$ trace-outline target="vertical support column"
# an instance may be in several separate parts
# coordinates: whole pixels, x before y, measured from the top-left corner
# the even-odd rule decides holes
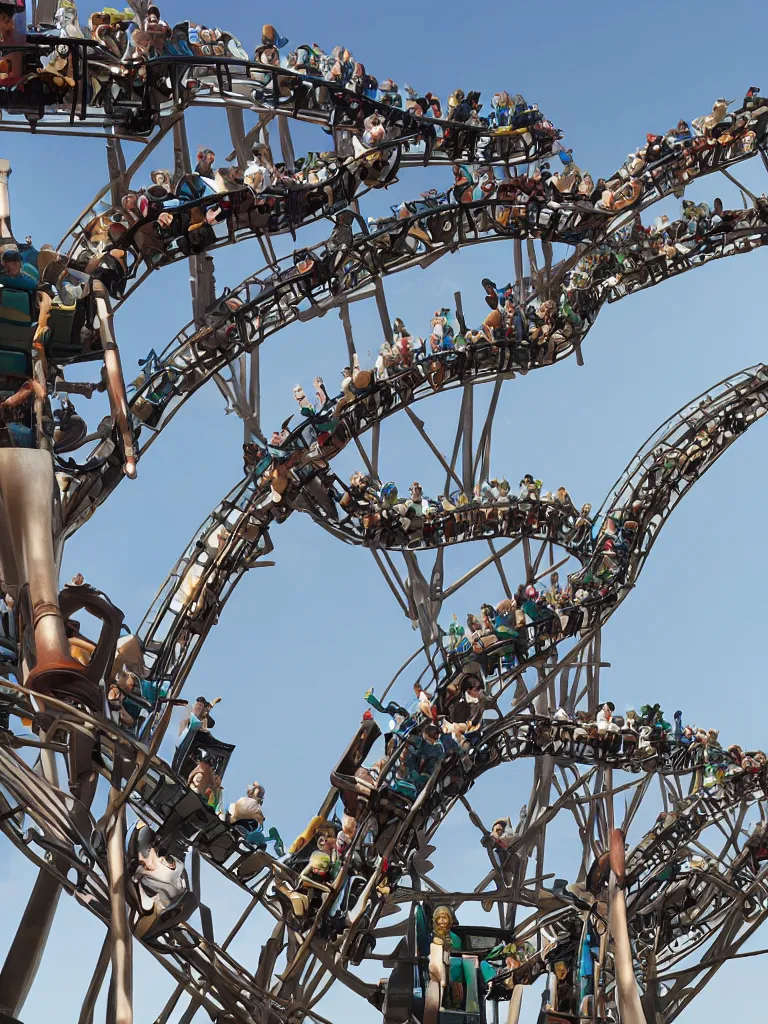
[[[182,116],[173,124],[174,168],[174,184],[185,174],[191,173],[191,160],[189,150],[185,121]]]
[[[590,643],[586,653],[589,663],[587,667],[588,685],[588,692],[587,697],[589,709],[597,709],[600,704],[600,672],[601,650],[601,628],[598,626]]]
[[[119,351],[114,337],[112,312],[105,287],[102,282],[94,282],[93,290],[102,346],[108,395],[112,412],[113,421],[117,427],[122,440],[125,458],[124,473],[130,478],[136,478],[136,454],[133,444],[133,438],[124,380]]]
[[[13,241],[13,235],[11,225],[11,218],[9,188],[9,178],[12,171],[9,160],[4,158],[0,160],[0,243],[7,243]]]
[[[215,299],[215,283],[213,258],[203,253],[189,257],[190,277],[193,317],[197,322],[201,319],[205,311]],[[191,161],[185,121],[182,116],[173,124],[174,152],[174,179],[177,180],[183,175],[191,172]]]
[[[471,500],[474,488],[474,468],[473,433],[474,411],[474,392],[472,384],[465,384],[461,410],[462,424],[462,480],[464,491]]]
[[[290,129],[290,121],[285,115],[278,117],[278,127],[282,156],[288,173],[293,175],[295,168],[295,154]]]
[[[353,366],[356,353],[349,311],[349,303],[343,303],[339,309],[339,316],[342,322],[348,351],[349,363],[351,369]]]
[[[108,136],[106,140],[107,160],[111,186],[111,201],[113,206],[119,209],[121,205],[121,201],[127,187],[126,176],[126,166],[124,154],[120,140],[112,136]]]
[[[247,165],[250,157],[244,127],[244,117],[242,108],[227,106],[226,111],[231,140],[238,166],[243,171]]]
[[[391,341],[392,331],[392,320],[390,318],[383,286],[381,278],[377,276],[374,280],[375,298],[385,338],[386,341]]]
[[[522,245],[522,239],[516,238],[513,243],[514,259],[515,282],[513,290],[516,302],[519,303],[524,299],[524,275]]]
[[[259,346],[255,345],[250,354],[250,371],[248,391],[248,398],[252,420],[250,431],[251,435],[262,438],[260,418],[260,363]]]
[[[239,384],[241,393],[247,401],[249,394],[248,383],[248,356],[244,353],[239,358]],[[244,445],[250,441],[250,432],[248,422],[249,416],[244,415],[243,419],[244,439]],[[248,408],[247,412],[250,413],[250,403],[248,400]]]
[[[200,321],[203,317],[205,312],[215,300],[216,290],[213,258],[205,253],[201,253],[190,257],[190,280],[192,299],[193,316],[196,321]]]
[[[507,1018],[507,1024],[519,1024],[523,994],[523,985],[516,985],[513,991],[509,1002]]]
[[[621,830],[615,828],[611,834],[610,847],[609,919],[614,945],[614,961],[616,984],[617,1001],[622,1024],[646,1024],[637,986],[633,965],[631,946],[628,933],[626,899],[624,891],[625,875],[625,861],[624,836]]]
[[[111,945],[111,994],[114,1007],[114,1020],[108,1024],[133,1024],[132,995],[132,936],[129,925],[125,889],[125,837],[126,825],[125,806],[115,814],[110,814],[106,833],[111,915],[110,927]],[[121,793],[114,786],[110,792],[110,804],[114,803]]]
[[[380,421],[376,421],[371,432],[371,465],[374,477],[378,478],[379,447],[380,445]]]

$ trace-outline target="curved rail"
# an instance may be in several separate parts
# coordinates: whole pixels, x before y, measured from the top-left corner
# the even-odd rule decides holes
[[[399,255],[398,241],[407,241],[416,222],[435,229],[432,209],[395,222],[397,233],[362,234],[354,264],[350,252],[340,272],[319,274],[316,269],[335,265],[337,253],[327,251],[319,255],[310,277],[274,274],[268,283],[256,276],[247,279],[215,309],[202,326],[191,323],[179,333],[141,378],[130,404],[137,432],[151,431],[148,441],[138,446],[140,455],[153,443],[184,402],[227,364],[292,322],[323,316],[330,309],[374,294],[378,278],[419,264],[424,257],[408,248]],[[558,299],[542,315],[541,342],[524,344],[495,338],[490,328],[467,343],[463,349],[426,355],[409,367],[387,371],[387,378],[370,384],[363,395],[380,392],[376,405],[392,409],[438,390],[528,371],[577,354],[602,304],[726,256],[749,252],[765,244],[768,230],[759,211],[746,211],[731,231],[717,230],[693,240],[690,255],[677,251],[673,257],[646,251],[630,238],[619,252],[629,269],[626,281],[612,273],[615,256],[588,271],[578,264],[558,289]],[[121,479],[122,468],[111,438],[99,443],[89,457],[99,468],[78,474],[68,490],[64,504],[67,533],[73,532],[102,503]],[[462,227],[470,209],[488,206],[488,201],[461,208],[454,230],[470,244],[476,240]],[[440,246],[434,259],[451,250]],[[376,250],[386,241],[388,251]],[[573,277],[581,287],[572,288]]]
[[[547,653],[563,638],[583,635],[603,624],[633,587],[662,525],[691,486],[747,428],[763,416],[768,405],[768,372],[762,364],[726,379],[682,408],[645,441],[613,488],[594,521],[601,527],[595,539],[583,529],[577,545],[574,537],[569,544],[583,566],[569,578],[571,603],[564,602],[555,615],[526,631],[515,647],[515,656],[520,666]],[[326,500],[328,461],[347,444],[355,429],[346,421],[321,451],[317,445],[318,430],[310,419],[297,429],[236,486],[202,524],[157,595],[139,630],[151,679],[173,681],[176,696],[207,633],[243,573],[272,544],[265,538],[272,519],[283,522],[296,506],[317,517]],[[509,646],[509,638],[489,638],[479,646],[488,660]],[[447,660],[453,673],[461,672],[468,654],[449,650]],[[526,516],[507,520],[521,535],[528,529],[529,509]],[[371,421],[363,419],[359,426],[365,430]]]
[[[53,875],[62,887],[106,925],[110,922],[109,871],[99,824],[85,807],[31,770],[25,762],[4,746],[0,744],[0,812],[3,816],[0,828],[19,850],[38,867]],[[270,1020],[295,1022],[296,1006],[270,993],[207,932],[203,935],[185,921],[152,940],[136,937],[180,985],[197,988],[201,979],[205,979],[206,991],[197,997],[211,1015],[230,1014],[229,1019],[247,1024],[269,1008]],[[57,724],[65,732],[84,732],[84,724],[71,714],[72,709],[62,706]],[[99,730],[102,742],[125,751],[125,738],[101,725]],[[145,751],[138,747],[133,754],[138,763]],[[319,1020],[308,1008],[303,1016],[312,1021]],[[30,707],[23,701],[25,719],[30,713]],[[25,816],[34,826],[25,828]]]
[[[523,652],[514,653],[520,664],[556,657],[556,646],[560,639],[581,633],[582,639],[600,627],[633,585],[661,526],[684,493],[750,423],[765,413],[765,368],[761,366],[725,382],[696,407],[686,409],[652,438],[653,452],[646,446],[636,457],[603,508],[604,526],[581,570],[571,577],[571,588],[579,588],[586,596],[567,610],[567,620],[545,634],[534,636]],[[314,434],[316,424],[310,424],[295,433],[286,447],[285,458],[278,457],[266,467],[269,477],[267,490],[262,476],[257,481],[262,490],[258,496],[238,489],[227,512],[232,514],[220,528],[231,536],[218,537],[209,547],[208,558],[200,573],[179,577],[176,594],[181,596],[180,613],[164,640],[155,641],[159,649],[148,654],[159,655],[151,677],[170,680],[177,693],[191,664],[196,648],[187,641],[190,633],[202,637],[212,625],[221,606],[217,601],[220,594],[228,596],[240,575],[251,561],[268,551],[268,524],[270,519],[283,519],[302,492],[311,492],[314,481],[323,478],[328,460],[336,453],[337,444],[333,441],[329,451],[318,448]],[[392,812],[397,820],[394,833],[384,838],[380,835],[371,858],[369,849],[363,858],[371,873],[365,880],[364,893],[373,909],[366,920],[353,913],[336,952],[343,962],[348,959],[352,942],[375,926],[375,916],[382,913],[385,900],[374,906],[377,900],[374,889],[384,884],[391,862],[400,871],[412,850],[416,835],[423,829],[434,830],[440,820],[432,813],[435,799],[453,798],[456,791],[449,793],[441,770],[433,774],[411,805],[391,795],[397,791],[391,785],[389,795],[383,792],[397,776],[397,768],[393,760],[378,785],[362,787],[356,781],[338,782],[337,793],[348,812],[347,800],[356,800],[371,828],[374,824],[371,808]],[[681,272],[709,259],[715,258],[762,244],[762,224],[756,226],[754,222],[731,233],[722,231],[704,241],[703,245],[682,253],[683,261],[664,252],[664,266],[679,264],[673,272]],[[636,276],[625,280],[625,290],[616,297],[660,280],[656,255],[648,261],[640,246],[633,251],[636,258],[629,266]],[[448,683],[467,670],[467,659],[451,651],[446,660],[445,672],[439,681],[444,701]],[[60,828],[64,846],[69,842],[77,858],[83,850],[86,861],[92,852],[72,830],[73,822],[69,822],[69,832],[61,821],[48,820],[48,829]],[[303,952],[319,947],[312,929],[304,934],[304,923],[293,921],[291,927],[301,938],[301,947],[285,973],[289,977]],[[312,306],[313,297],[301,285],[296,289],[297,277],[293,276],[277,282],[274,291],[290,281],[287,291],[295,301],[292,311],[300,320],[299,307],[305,299]],[[70,497],[79,499],[70,506],[76,517],[86,517],[100,498],[94,492],[82,496],[74,489]],[[265,999],[263,991],[253,995],[247,1005],[236,1003],[235,1019],[247,1019]],[[220,990],[230,989],[222,1004],[227,1010],[238,990],[239,977],[236,972]],[[432,388],[443,384],[434,365],[427,365],[421,372]],[[153,390],[163,375],[170,380],[181,373],[164,364],[152,376]],[[566,293],[569,309],[588,327],[594,317],[585,305],[583,318]],[[461,210],[471,225],[482,206],[469,203]],[[332,909],[330,900],[325,899],[315,920],[323,923]],[[353,850],[362,851],[364,839],[360,821],[353,842]],[[497,358],[500,347],[487,339],[479,344]],[[407,246],[409,234],[413,239],[411,223],[405,233],[395,239]],[[259,333],[263,336],[261,309],[259,305],[255,320]],[[346,423],[338,438],[339,446],[350,437]],[[319,944],[327,955],[331,940],[323,934]],[[500,653],[508,641],[488,645],[492,652]],[[515,366],[514,358],[504,359],[504,371],[511,372]],[[516,709],[531,706],[532,696],[529,692],[526,700],[517,702]],[[352,869],[347,865],[342,869],[341,884],[346,882]],[[3,770],[11,774],[19,766],[7,765],[2,757]],[[205,364],[199,363],[188,376],[196,386],[195,373]],[[353,406],[360,409],[371,396],[369,392]],[[548,358],[553,360],[562,354],[557,345]],[[457,775],[455,769],[447,782],[455,788]],[[213,946],[213,956],[226,960],[222,952]],[[585,235],[581,241],[595,246],[596,240]],[[576,292],[583,277],[569,283]],[[401,220],[385,233],[396,234]],[[22,790],[27,783],[16,778],[15,785]],[[335,263],[334,273],[340,268],[331,258],[322,270]],[[210,965],[196,967],[202,977]],[[593,276],[583,291],[590,289],[596,283]],[[245,308],[240,323],[245,324],[249,310]],[[90,895],[95,904],[98,894],[96,887]],[[349,267],[343,266],[341,276],[349,275]],[[448,357],[432,360],[442,366]],[[329,246],[323,259],[334,255]],[[369,275],[371,283],[383,272]],[[275,908],[277,897],[266,899]],[[104,473],[99,485],[108,480],[108,473]],[[43,796],[39,790],[34,798],[38,802]],[[275,872],[279,870],[268,865],[266,871]],[[238,574],[230,587],[232,572]],[[434,252],[428,248],[427,257],[434,257]],[[73,818],[71,805],[66,813]],[[54,858],[63,851],[54,849]],[[169,655],[169,639],[174,651]],[[85,497],[85,508],[79,500]],[[263,861],[258,871],[265,870]],[[411,221],[419,220],[415,213]]]
[[[78,218],[59,245],[78,264],[102,253],[106,241],[95,245],[91,235],[94,224],[100,224],[96,239],[107,238],[106,230],[121,232],[120,245],[133,260],[113,289],[113,298],[120,304],[155,269],[189,256],[248,238],[297,231],[302,225],[338,212],[370,189],[385,188],[393,181],[415,138],[388,122],[384,138],[362,154],[336,136],[336,155],[324,180],[311,185],[310,174],[279,179],[263,190],[239,184],[238,172],[216,172],[218,185],[197,175],[184,177],[181,193],[155,191],[146,197],[148,212],[126,230],[126,212],[112,207],[97,211],[108,188],[101,189],[92,203]],[[534,177],[494,178],[489,161],[480,160],[476,169],[454,160],[454,172],[462,202],[497,196],[503,200],[497,230],[503,226],[505,236],[583,242],[585,224],[605,235],[620,214],[628,209],[639,211],[671,192],[679,195],[690,180],[751,158],[765,145],[768,110],[766,115],[743,109],[732,115],[733,124],[744,122],[741,132],[722,132],[717,140],[700,135],[684,140],[668,137],[660,153],[652,155],[649,143],[644,157],[636,154],[609,178],[604,191],[582,196],[569,177],[551,179],[561,186],[553,189]],[[524,161],[542,160],[558,133],[545,122],[547,128],[532,128],[533,141]],[[144,158],[142,154],[117,182],[123,192]],[[170,127],[172,118],[163,121],[163,135]],[[432,153],[428,150],[423,162],[432,163]],[[168,219],[158,229],[158,216]]]
[[[422,116],[319,77],[275,65],[231,57],[161,55],[150,59],[120,60],[98,41],[31,35],[27,46],[3,46],[4,52],[21,51],[31,58],[48,56],[55,47],[61,47],[86,63],[82,73],[110,78],[121,94],[116,101],[107,88],[100,91],[109,108],[88,105],[86,96],[67,89],[64,97],[6,88],[0,89],[0,106],[9,113],[2,123],[4,130],[40,130],[40,126],[83,134],[84,125],[97,134],[112,135],[116,129],[127,137],[151,135],[157,121],[194,106],[222,106],[251,111],[260,115],[284,116],[339,131],[361,131],[365,119],[377,113],[387,126],[419,137],[412,142],[411,162],[422,163],[425,155],[441,152],[445,161],[461,160],[472,161],[482,148],[483,161],[514,164],[529,161],[533,132],[548,124],[536,107],[512,116],[508,127],[495,130],[487,124]],[[62,110],[49,109],[58,103]]]
[[[664,924],[665,903],[679,908],[679,892],[668,901],[666,888],[679,889],[674,863],[687,855],[703,830],[765,796],[765,766],[760,771],[729,776],[717,794],[697,787],[627,854],[627,883],[631,931],[647,943],[649,925],[662,929],[663,942],[656,949],[653,978],[643,982],[646,988],[723,928],[746,922],[752,931],[764,919],[765,875],[748,847],[721,861],[726,866],[721,878],[697,877],[694,896],[698,910],[695,931]],[[54,874],[73,895],[106,923],[110,919],[106,896],[108,872],[98,840],[99,826],[83,807],[39,777],[9,750],[0,750],[0,766],[5,794],[2,799],[3,830],[28,857]],[[105,755],[103,774],[108,775],[115,751],[134,745],[133,761],[144,764],[144,774],[131,796],[131,805],[145,822],[160,826],[172,819],[174,831],[173,848],[186,841],[239,884],[264,897],[264,881],[296,879],[294,872],[251,848],[237,828],[225,824],[198,800],[189,803],[187,787],[156,757],[147,765],[142,746],[104,722],[97,725]],[[552,754],[552,742],[577,743],[581,749],[556,750],[557,757],[569,763],[589,764],[599,760],[626,770],[680,775],[700,769],[705,762],[704,752],[687,750],[681,764],[660,749],[639,758],[616,751],[614,737],[574,741],[571,724],[521,714],[485,731],[475,750],[484,769],[522,757]],[[147,946],[178,981],[190,983],[202,971],[209,985],[208,997],[225,1006],[232,1003],[235,980],[238,994],[233,1013],[252,1013],[273,997],[211,939],[184,923],[174,926]],[[63,704],[55,725],[62,735],[92,722]],[[663,1020],[672,1020],[688,1001],[692,993],[674,991],[673,1012],[665,1012]],[[37,716],[24,698],[7,710],[20,717]],[[23,812],[15,812],[6,797],[11,795],[37,827],[23,830]],[[391,903],[409,899],[409,890],[394,885]],[[362,995],[372,994],[342,970],[346,982]],[[281,1021],[287,1004],[275,996],[272,1007]],[[523,891],[518,904],[536,906],[533,895]],[[279,916],[280,905],[267,899],[265,905]],[[62,864],[76,867],[74,883]],[[550,907],[545,918],[550,929],[554,920]],[[505,856],[514,852],[515,843],[506,847]],[[681,935],[689,940],[684,950],[680,945]],[[558,914],[569,913],[567,900]],[[709,969],[705,958],[697,970]],[[519,937],[531,934],[528,925]],[[21,698],[22,689],[12,687]]]

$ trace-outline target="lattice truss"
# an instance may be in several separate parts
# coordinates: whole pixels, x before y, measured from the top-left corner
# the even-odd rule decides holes
[[[107,926],[103,947],[82,1004],[81,1023],[92,1022],[97,999],[109,976],[108,1021],[132,1022],[132,950],[141,942],[177,983],[155,1021],[322,1022],[322,998],[338,983],[379,1009],[386,1024],[517,1023],[525,993],[544,986],[539,1022],[672,1022],[768,915],[765,757],[666,722],[653,706],[618,719],[601,699],[601,630],[635,585],[660,529],[688,490],[768,408],[768,368],[759,364],[720,381],[669,418],[637,451],[596,512],[527,478],[520,494],[489,478],[494,421],[504,383],[580,352],[602,306],[718,259],[763,247],[767,204],[735,178],[736,165],[756,158],[767,168],[768,106],[753,89],[734,113],[720,100],[709,115],[650,141],[598,186],[580,173],[542,112],[502,93],[490,122],[479,120],[472,96],[455,95],[444,117],[415,92],[404,108],[347,55],[299,47],[281,64],[279,36],[267,25],[255,61],[226,33],[208,46],[198,25],[167,26],[144,5],[132,2],[136,20],[94,22],[85,38],[70,10],[38,2],[29,32],[22,12],[5,12],[0,130],[104,138],[109,179],[52,251],[19,244],[11,229],[8,160],[0,163],[0,228],[3,264],[0,316],[0,558],[5,592],[0,700],[0,829],[40,871],[0,976],[0,1010],[17,1020],[35,977],[60,893],[66,892]],[[212,737],[199,707],[171,765],[158,752],[197,656],[242,576],[269,562],[276,527],[298,510],[342,542],[367,549],[421,643],[404,665],[368,697],[370,710],[337,762],[315,817],[286,854],[277,833],[265,831],[259,791],[219,809],[215,795],[232,748]],[[123,614],[106,595],[79,580],[59,587],[61,549],[157,442],[179,409],[212,378],[245,425],[245,473],[193,535],[134,633],[123,635]],[[506,239],[511,244],[516,280],[506,287],[483,281],[490,312],[477,330],[465,322],[460,292],[423,343],[390,317],[383,283],[390,274],[431,264],[462,247]],[[337,311],[348,364],[340,395],[296,393],[300,425],[265,435],[260,414],[259,346],[285,327]],[[190,261],[193,317],[126,389],[112,317],[151,275],[180,260]],[[396,494],[378,463],[382,423],[398,413],[409,421],[442,497]],[[467,816],[488,860],[475,887],[460,892],[439,882],[441,827],[450,813]],[[196,107],[223,108],[232,142],[231,167],[192,166],[184,118]],[[686,204],[683,219],[649,228],[645,210],[718,172],[740,189],[743,209]],[[367,220],[360,210],[413,166],[451,167],[455,183]],[[471,802],[492,770],[533,779],[517,821],[485,822]],[[203,860],[248,894],[247,909],[228,935],[219,934],[200,887]],[[490,574],[504,599],[472,623],[440,628],[443,603]],[[231,289],[216,291],[212,251],[257,238],[265,266]],[[362,366],[349,316],[350,302],[375,300],[384,336],[375,366]],[[442,446],[413,406],[450,390],[462,392],[455,437]],[[252,971],[228,951],[248,920],[259,915],[274,927]],[[320,160],[295,157],[290,125],[297,120],[325,127],[332,147]],[[172,139],[175,167],[153,175],[154,191],[137,193],[136,177],[165,139]],[[112,415],[90,429],[74,402],[106,389]],[[68,366],[93,359],[104,367],[93,384],[67,380]],[[297,249],[300,229],[322,219],[330,226],[325,242]],[[568,879],[551,870],[551,835],[571,853]],[[83,610],[99,622],[99,634],[84,637],[73,617]],[[364,469],[350,480],[334,468],[345,451]],[[472,568],[454,557],[467,544],[482,552]],[[272,240],[290,234],[296,248],[279,259]],[[560,172],[547,181],[540,168],[563,152]]]

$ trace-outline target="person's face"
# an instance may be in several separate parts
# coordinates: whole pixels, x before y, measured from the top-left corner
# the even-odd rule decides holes
[[[3,267],[6,274],[11,277],[19,276],[21,272],[21,262],[18,258],[12,257],[3,259]]]
[[[335,844],[335,837],[332,833],[322,832],[317,839],[317,849],[323,853],[329,853]]]
[[[493,825],[492,832],[492,836],[497,839],[501,838],[503,834],[503,826],[501,822],[499,822]]]

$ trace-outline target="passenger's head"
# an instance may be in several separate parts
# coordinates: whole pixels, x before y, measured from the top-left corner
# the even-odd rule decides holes
[[[11,277],[15,277],[20,275],[22,268],[21,256],[18,250],[14,248],[8,248],[2,254],[2,263],[4,273]]]

